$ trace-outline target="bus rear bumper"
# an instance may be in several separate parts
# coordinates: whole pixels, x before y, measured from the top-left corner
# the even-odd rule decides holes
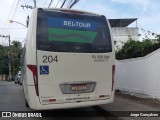
[[[30,108],[34,110],[46,110],[53,109],[51,110],[56,109],[65,109],[74,108],[78,108],[87,107],[100,105],[107,104],[113,102],[114,98],[114,95],[111,95],[113,96],[109,99],[102,100],[88,101],[79,102],[67,103],[52,104],[48,104],[42,105],[40,102],[39,98],[36,94],[35,91],[35,87],[33,86],[29,86],[28,91],[28,96],[27,94],[28,98],[27,101]]]

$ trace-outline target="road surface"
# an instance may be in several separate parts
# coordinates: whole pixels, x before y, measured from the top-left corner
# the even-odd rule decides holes
[[[16,84],[13,82],[4,81],[0,81],[0,111],[12,111],[25,112],[32,112],[34,111],[30,109],[25,106],[25,99],[23,91],[23,86]],[[87,107],[85,108],[72,109],[58,110],[53,110],[39,111],[41,112],[50,113],[51,117],[46,119],[62,119],[66,120],[66,115],[69,114],[69,118],[67,117],[68,119],[79,120],[84,120],[88,119],[95,120],[119,120],[119,118],[117,117],[112,118],[108,117],[105,116],[110,115],[111,115],[110,112],[108,112],[98,107]],[[18,119],[16,118],[7,118],[10,119]],[[29,118],[32,119],[37,119],[35,118]],[[0,118],[0,119],[4,119],[5,118]],[[71,115],[74,114],[73,116]],[[45,118],[40,118],[43,119]],[[38,119],[40,119],[39,117]],[[76,114],[78,115],[75,115]],[[58,118],[57,117],[58,115]]]

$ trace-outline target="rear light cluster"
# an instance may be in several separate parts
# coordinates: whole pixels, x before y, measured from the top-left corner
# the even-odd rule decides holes
[[[115,76],[115,65],[112,65],[112,92],[114,88],[114,86],[115,78],[114,80]]]
[[[46,100],[42,100],[42,102],[46,103],[50,102],[48,103],[56,102],[56,99],[44,99]]]
[[[99,98],[103,98],[107,97],[107,95],[99,95]]]
[[[39,96],[38,83],[38,77],[37,66],[35,65],[27,65],[27,66],[31,71],[33,75],[34,83],[35,87],[36,95]]]
[[[49,99],[49,102],[55,102],[57,100],[55,99]]]

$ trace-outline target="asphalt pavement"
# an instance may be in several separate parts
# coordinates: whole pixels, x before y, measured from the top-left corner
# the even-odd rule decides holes
[[[125,114],[127,113],[131,114],[136,112],[138,114],[148,111],[149,113],[153,111],[160,111],[160,106],[159,104],[155,105],[150,105],[146,104],[140,100],[127,97],[120,95],[115,95],[115,99],[113,103],[105,105],[98,106],[92,107],[80,108],[74,109],[58,110],[54,110],[42,111],[45,112],[51,112],[51,113],[60,115],[61,116],[52,117],[48,117],[46,118],[45,119],[49,120],[51,119],[66,120],[66,117],[62,117],[67,114],[74,114],[75,110],[77,114],[77,111],[79,116],[70,117],[72,116],[67,117],[67,119],[72,120],[72,119],[81,120],[89,120],[87,119],[96,120],[142,120],[150,119],[153,120],[160,120],[160,113],[159,115],[158,113],[159,117],[122,117]],[[25,99],[23,91],[23,86],[22,86],[13,82],[4,81],[0,81],[0,111],[23,111],[32,112],[34,111],[30,109],[25,106]],[[102,116],[104,115],[108,115],[106,114],[114,116],[112,117]],[[14,119],[14,120],[18,118],[7,118],[10,120]],[[36,118],[31,118],[29,119],[35,120]],[[0,120],[3,119],[8,119],[6,118],[0,118]],[[28,118],[22,118],[27,120]],[[37,119],[44,119],[44,118],[39,118]],[[122,116],[120,117],[117,116]]]
[[[96,120],[119,120],[119,118],[115,116],[111,117],[105,117],[111,115],[110,112],[104,110],[97,106],[95,106],[93,107],[80,108],[72,109],[56,110],[52,110],[40,111],[38,112],[45,113],[50,113],[51,116],[50,117],[36,118],[28,118],[33,120],[38,119],[48,119],[46,120],[55,119],[66,120],[66,115],[70,114],[67,117],[67,119],[72,120],[89,120],[87,119]],[[23,91],[23,86],[16,84],[13,82],[4,81],[0,81],[0,112],[8,111],[17,112],[36,112],[30,109],[25,106],[25,99]],[[23,119],[21,118],[1,118],[0,116],[0,120],[3,119],[13,120],[18,119]],[[29,119],[27,118],[22,118],[27,120]],[[75,115],[76,114],[78,115]]]
[[[113,114],[117,116],[123,116],[118,118],[120,118],[124,120],[147,120],[145,119],[154,120],[160,120],[160,102],[155,102],[148,99],[143,99],[137,98],[132,96],[119,94],[118,93],[115,95],[115,99],[114,102],[106,105],[101,105],[100,107],[107,111],[109,111]],[[156,116],[158,113],[158,117],[144,117],[143,114],[154,114],[155,112]],[[134,114],[134,116],[132,117],[125,117],[132,114]]]

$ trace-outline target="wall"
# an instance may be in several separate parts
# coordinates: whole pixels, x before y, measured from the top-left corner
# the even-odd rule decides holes
[[[119,48],[120,49],[123,45],[123,44],[127,42],[129,38],[129,34],[133,40],[138,40],[139,39],[138,34],[138,28],[136,27],[133,28],[129,27],[130,28],[124,27],[112,27],[113,40],[116,41],[115,46],[118,46],[114,48],[117,48],[115,49]]]
[[[7,80],[7,76],[5,75],[0,74],[0,80]]]
[[[116,89],[133,92],[137,93],[141,93],[149,95],[152,97],[160,99],[160,49],[158,49],[158,50],[144,57],[131,59],[123,60],[117,60],[116,63],[115,79],[115,83]]]

